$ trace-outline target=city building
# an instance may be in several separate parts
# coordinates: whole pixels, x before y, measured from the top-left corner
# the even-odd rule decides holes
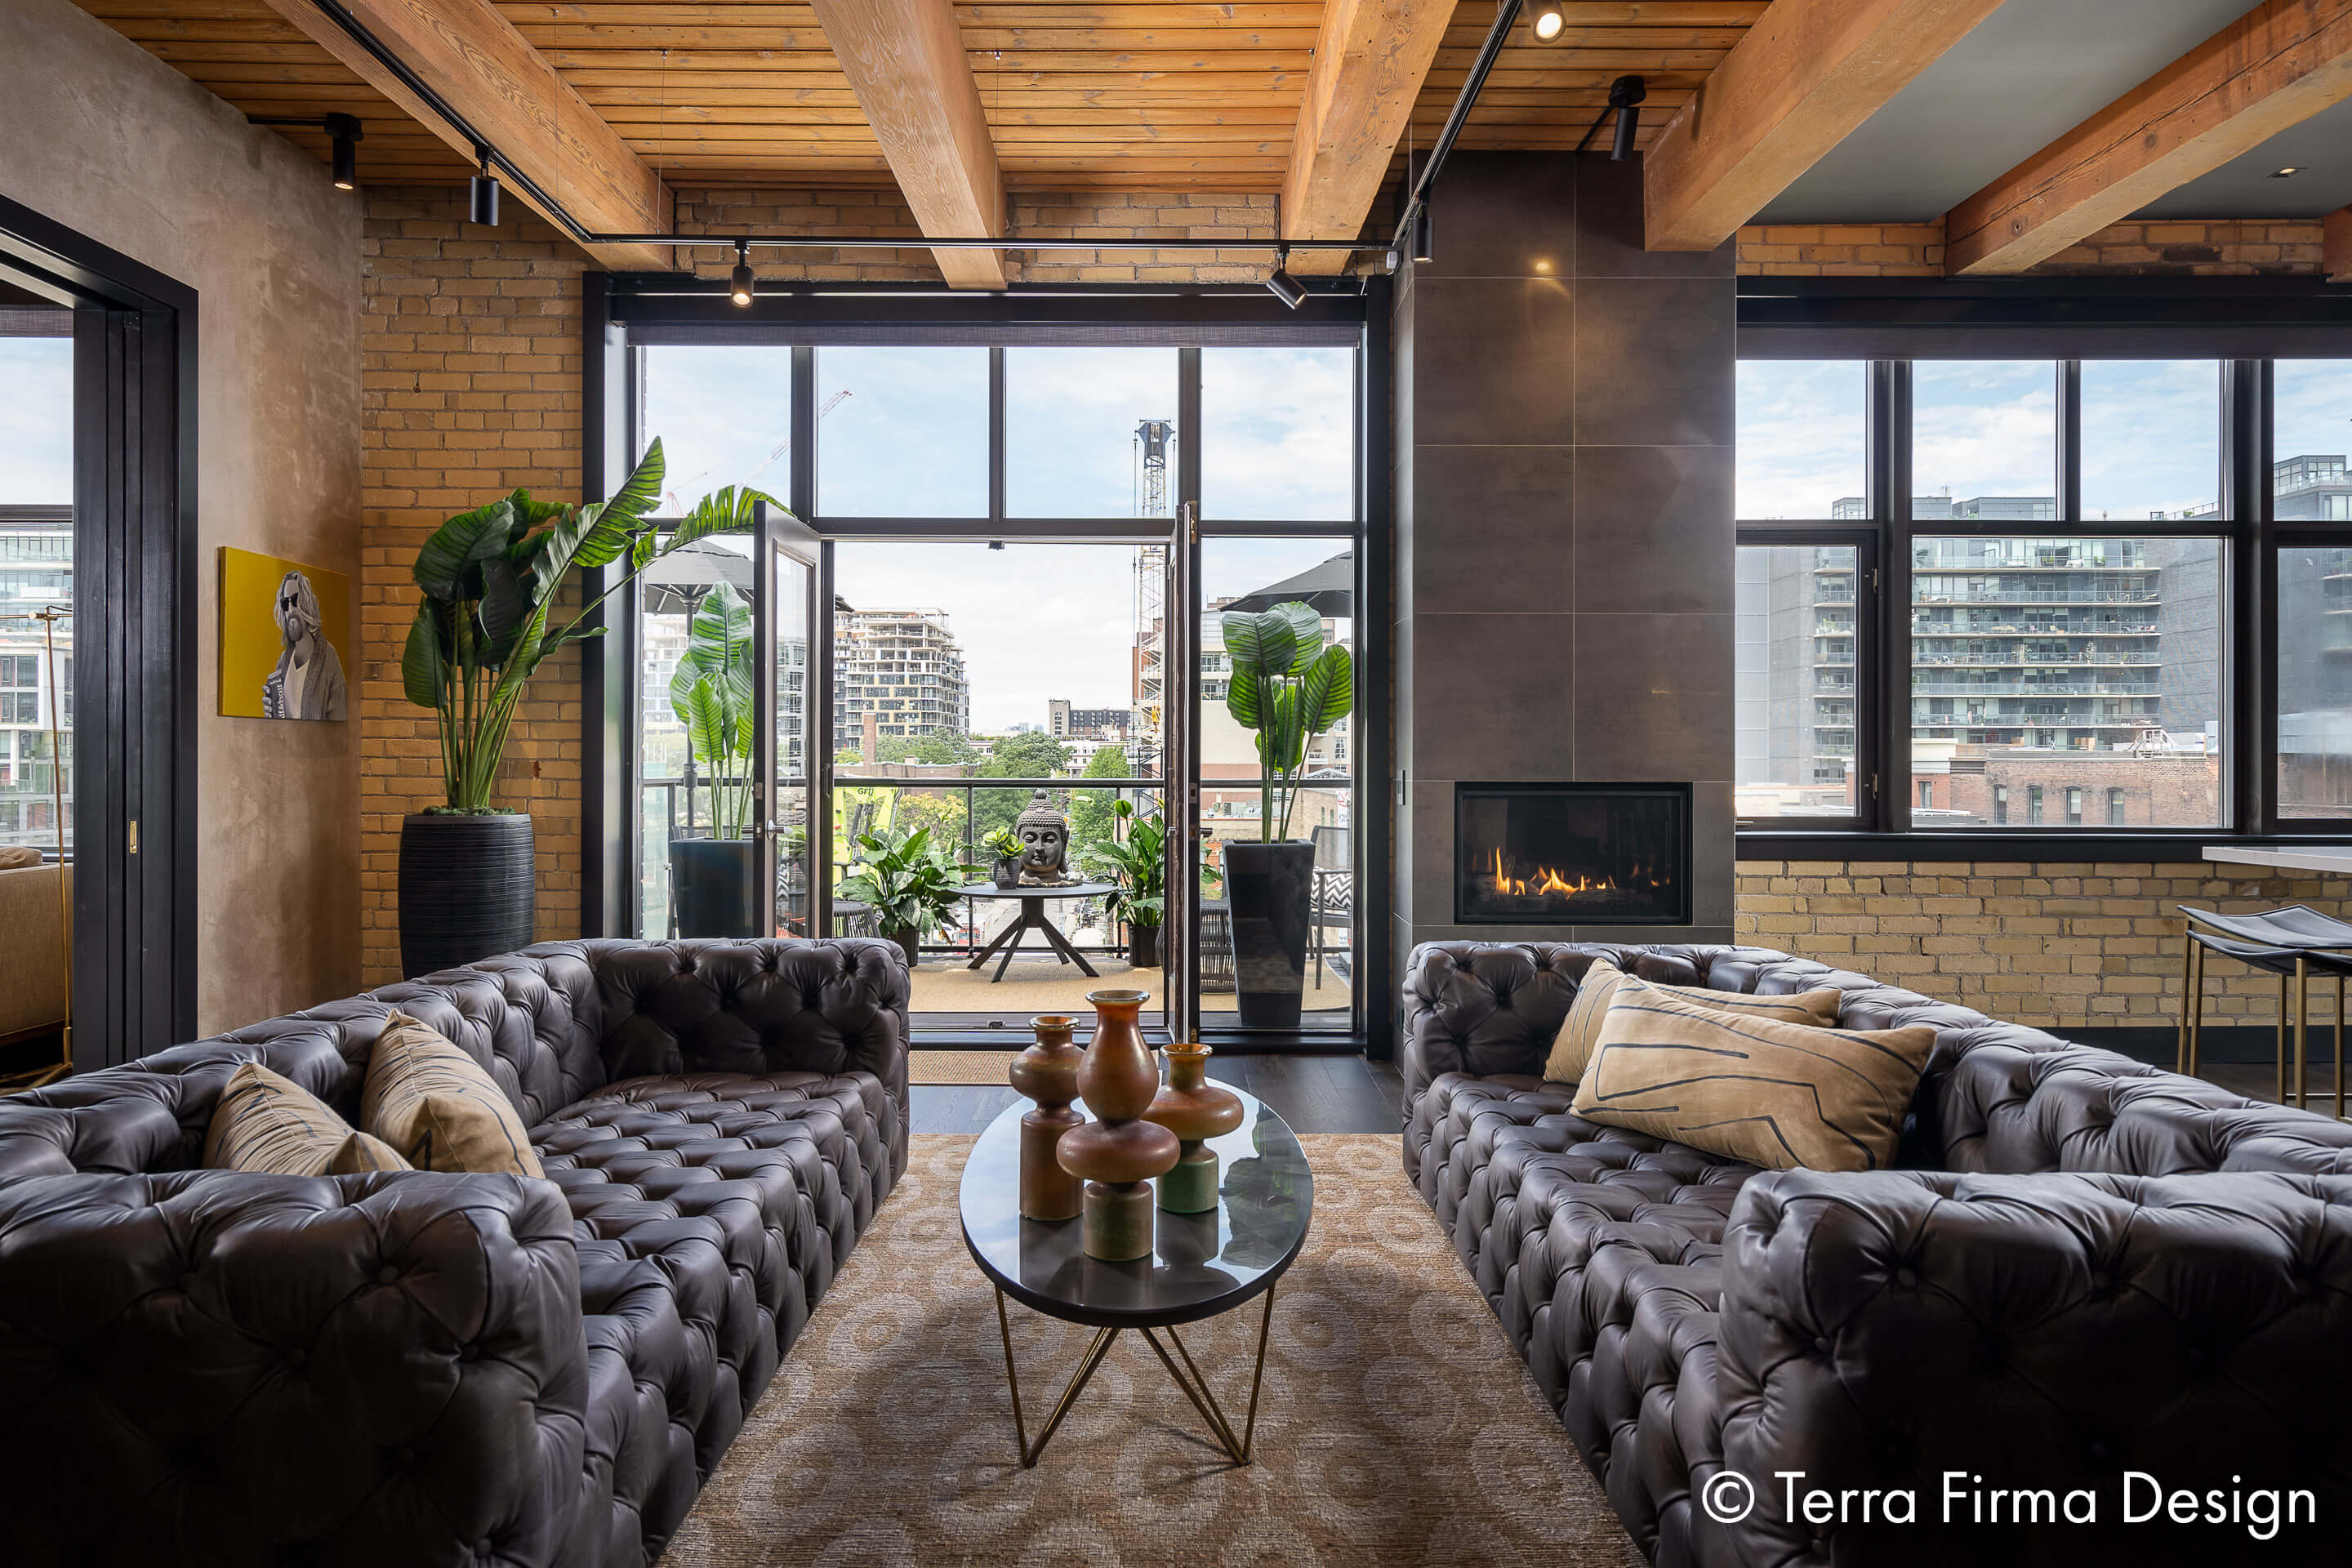
[[[0,846],[55,847],[57,823],[51,721],[55,718],[70,756],[73,623],[69,616],[49,626],[35,617],[42,611],[73,606],[72,509],[62,505],[0,504]],[[67,776],[65,806],[68,832],[72,825],[71,778]]]
[[[835,720],[836,731],[845,735],[863,731],[866,713],[874,713],[876,732],[882,737],[918,738],[943,732],[967,733],[970,723],[970,692],[963,655],[944,612],[933,609],[856,609],[836,601],[835,617]]]
[[[1140,731],[1134,710],[1122,708],[1077,708],[1066,699],[1049,699],[1046,732],[1057,740],[1121,744]]]

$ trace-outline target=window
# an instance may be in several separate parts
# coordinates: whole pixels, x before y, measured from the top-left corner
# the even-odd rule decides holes
[[[852,347],[817,351],[815,394],[821,434],[817,491],[818,511],[835,518],[985,518],[989,513],[989,368],[987,349],[971,347]]]
[[[681,516],[702,496],[727,486],[752,487],[780,499],[790,495],[793,471],[790,353],[786,348],[665,345],[658,353],[642,353],[639,449],[649,437],[663,440],[665,468],[660,512]]]
[[[1919,362],[1913,366],[1912,516],[1926,519],[2045,520],[2056,517],[2057,366],[2052,362]]]
[[[1856,812],[1853,769],[1856,728],[1855,637],[1860,550],[1855,546],[1742,545],[1738,553],[1735,630],[1736,792],[1738,816],[1745,819],[1853,818]]]
[[[2080,383],[2082,515],[2085,521],[2198,521],[2219,517],[2221,417],[2220,365],[2214,361],[2094,361],[2082,363]]]
[[[2027,786],[2028,801],[2028,823],[2040,824],[2043,821],[2044,786],[2037,784]]]
[[[2004,784],[1994,784],[1991,789],[1995,823],[2005,824],[2010,820],[2009,812],[2010,788]]]
[[[2277,649],[2274,671],[2277,710],[2277,803],[2281,818],[2326,822],[2352,818],[2352,547],[2290,545],[2277,551]]]
[[[1356,515],[1355,448],[1357,356],[1353,349],[1319,347],[1210,347],[1201,351],[1202,515],[1209,519],[1255,521],[1290,521],[1346,522]]]
[[[1741,361],[1738,366],[1737,516],[1744,520],[1865,518],[1869,515],[1865,453],[1867,363],[1857,361]]]
[[[2110,787],[2107,792],[2106,820],[2108,826],[2120,826],[2127,825],[2126,805],[2126,792],[2121,787]]]
[[[1007,513],[1015,517],[1106,518],[1172,515],[1178,388],[1178,353],[1174,348],[1015,347],[1005,351]]]
[[[2352,521],[2352,483],[2347,483],[2347,416],[2352,416],[2352,360],[2279,361],[2273,367],[2272,487],[2273,515],[2281,521]]]
[[[2066,791],[2066,820],[2069,826],[2081,826],[2083,822],[2084,789],[2079,786],[2069,786]]]

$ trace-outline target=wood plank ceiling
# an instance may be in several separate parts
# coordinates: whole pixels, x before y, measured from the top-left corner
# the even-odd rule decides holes
[[[1008,187],[1014,190],[1267,191],[1280,189],[1324,8],[1320,0],[1204,4],[1161,0],[979,0],[954,7]],[[499,9],[670,186],[888,186],[891,174],[808,5],[614,0],[499,0]],[[1590,127],[1615,75],[1639,73],[1648,79],[1644,145],[1767,6],[1767,0],[1570,0],[1568,38],[1555,47],[1534,46],[1522,22],[1490,78],[1462,144],[1473,148],[1567,149]],[[87,10],[251,116],[357,115],[366,130],[359,159],[363,182],[447,184],[467,173],[462,160],[258,0],[79,0]],[[1494,0],[1462,0],[1411,118],[1410,145],[1425,148],[1439,130],[1494,16]],[[323,134],[290,127],[284,133],[325,158]]]

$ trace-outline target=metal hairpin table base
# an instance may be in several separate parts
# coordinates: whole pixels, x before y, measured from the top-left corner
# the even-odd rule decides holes
[[[1221,1447],[1237,1466],[1249,1466],[1275,1293],[1271,1285],[1265,1293],[1244,1425],[1238,1438],[1206,1380],[1171,1324],[1156,1331],[1150,1328],[1137,1329],[1177,1384],[1204,1418]],[[1098,1329],[1033,1445],[1028,1438],[1003,1291],[1000,1287],[995,1294],[1018,1445],[1024,1468],[1034,1468],[1049,1440],[1123,1330],[1114,1327]],[[1158,1336],[1163,1332],[1183,1363],[1181,1369]]]

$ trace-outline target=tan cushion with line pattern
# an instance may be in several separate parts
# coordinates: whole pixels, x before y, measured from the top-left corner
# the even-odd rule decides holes
[[[421,1170],[543,1176],[543,1169],[513,1108],[487,1071],[459,1047],[414,1017],[396,1012],[390,1015],[371,1055],[362,1102],[362,1124]]]
[[[220,1095],[207,1131],[203,1163],[208,1168],[306,1176],[346,1174],[409,1169],[409,1163],[383,1142],[348,1125],[331,1107],[292,1081],[256,1062],[238,1065]]]
[[[1620,983],[1630,977],[1607,959],[1595,959],[1586,973],[1558,1033],[1541,1075],[1548,1081],[1576,1082],[1585,1074],[1602,1019]],[[1667,986],[1643,982],[1699,1005],[1721,1011],[1822,1027],[1836,1025],[1842,993],[1834,988],[1769,996],[1697,987]]]

